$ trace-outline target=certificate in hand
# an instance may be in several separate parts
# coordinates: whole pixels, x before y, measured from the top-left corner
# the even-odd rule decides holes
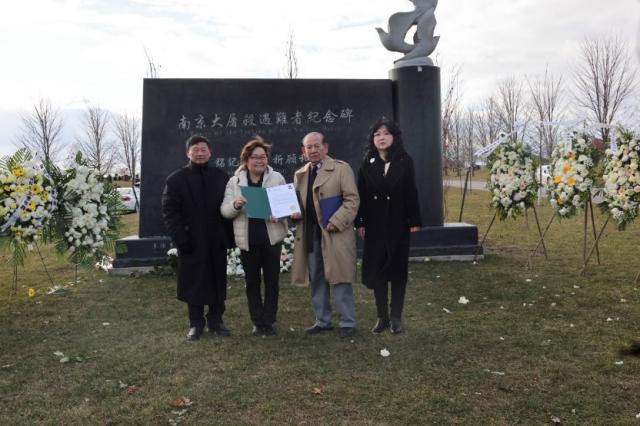
[[[250,218],[267,219],[272,215],[269,204],[269,201],[266,192],[264,188],[258,187],[242,186],[240,187],[242,195],[247,201],[244,209],[246,216]]]
[[[301,211],[293,184],[286,184],[267,188],[266,189],[267,195],[271,209],[271,213],[275,218],[287,217],[294,213],[301,213]]]

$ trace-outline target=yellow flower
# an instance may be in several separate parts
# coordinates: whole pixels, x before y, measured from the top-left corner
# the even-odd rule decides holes
[[[36,292],[36,290],[35,289],[30,287],[29,289],[28,287],[28,297],[31,298],[35,296]]]
[[[41,191],[40,186],[37,184],[32,184],[30,188],[32,193],[36,195],[38,195]]]
[[[40,197],[44,203],[45,202],[48,200],[48,196],[47,192],[44,192],[44,191],[40,194]]]
[[[562,170],[564,174],[568,173],[571,169],[571,166],[569,162],[565,162],[563,166]]]
[[[554,178],[554,182],[555,184],[559,184],[562,180],[562,176],[555,176]]]
[[[12,170],[12,174],[17,177],[25,176],[24,175],[24,169],[20,167],[14,167]]]
[[[574,153],[573,151],[569,153],[567,157],[569,159],[574,160],[575,158],[575,154],[576,156],[575,151]]]
[[[10,192],[11,189],[9,185],[5,185],[4,184],[3,189],[5,192]]]
[[[573,186],[575,183],[575,179],[573,177],[569,177],[567,181],[567,185],[569,186]]]
[[[35,201],[30,201],[28,205],[27,204],[27,209],[31,211],[35,210],[36,205]]]

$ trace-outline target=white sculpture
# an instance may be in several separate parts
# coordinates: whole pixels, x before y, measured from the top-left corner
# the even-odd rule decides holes
[[[410,0],[415,6],[415,10],[411,12],[401,12],[393,14],[389,19],[388,26],[388,33],[381,28],[376,28],[379,34],[381,42],[385,48],[391,51],[396,51],[406,54],[402,57],[394,62],[396,68],[405,66],[426,65],[433,65],[433,62],[428,57],[435,49],[439,40],[439,36],[434,37],[434,33],[436,22],[434,12],[437,5],[437,0]],[[416,32],[414,36],[414,44],[405,43],[404,39],[413,25],[416,25]]]

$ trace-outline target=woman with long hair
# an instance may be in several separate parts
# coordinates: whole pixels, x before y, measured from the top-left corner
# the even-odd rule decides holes
[[[383,117],[374,123],[369,132],[365,155],[358,173],[358,187],[361,203],[356,223],[358,234],[364,241],[364,250],[362,268],[362,281],[369,288],[374,290],[377,314],[377,321],[372,330],[375,335],[381,333],[388,327],[393,334],[401,333],[403,329],[401,321],[408,275],[408,259],[411,232],[416,232],[422,227],[414,171],[413,160],[404,149],[400,130],[394,121]],[[389,287],[391,291],[390,312],[389,309]]]

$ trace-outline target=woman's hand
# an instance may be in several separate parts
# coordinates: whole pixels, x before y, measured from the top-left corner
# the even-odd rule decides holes
[[[365,227],[358,227],[357,229],[357,233],[360,238],[363,239],[365,238]]]
[[[233,202],[233,205],[234,209],[239,210],[241,210],[244,206],[246,204],[246,200],[244,197],[240,196],[241,197],[237,197]]]
[[[413,226],[411,227],[410,228],[410,232],[413,233],[417,232],[422,228],[419,226]]]
[[[296,212],[291,214],[291,219],[294,220],[301,220],[302,218],[302,214],[300,212]]]
[[[279,222],[279,218],[272,216],[270,216],[267,220],[268,222],[273,223],[277,223]]]

